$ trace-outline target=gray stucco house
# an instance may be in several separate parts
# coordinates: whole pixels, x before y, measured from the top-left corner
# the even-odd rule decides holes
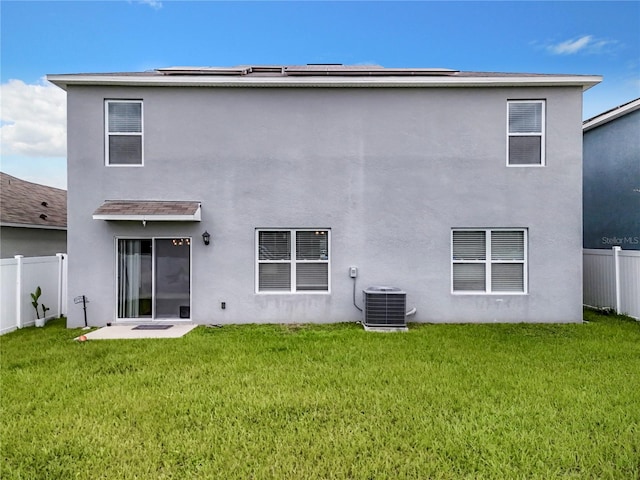
[[[308,65],[172,68],[137,73],[49,75],[49,80],[68,92],[69,296],[88,295],[90,323],[157,321],[209,323],[359,321],[362,315],[353,305],[362,301],[362,290],[371,286],[394,286],[407,293],[406,306],[417,308],[413,322],[579,322],[582,318],[582,92],[601,81],[600,76],[485,73],[437,69],[389,69],[373,66]],[[82,309],[69,309],[68,326],[83,325]]]
[[[67,245],[67,191],[23,180],[0,171],[0,258],[12,258],[16,255],[21,255],[27,257],[56,255],[58,253],[66,253]]]
[[[584,203],[583,207],[584,225],[584,247],[592,249],[619,247],[626,250],[640,250],[640,98],[614,108],[587,120],[583,123],[584,140],[583,149]]]

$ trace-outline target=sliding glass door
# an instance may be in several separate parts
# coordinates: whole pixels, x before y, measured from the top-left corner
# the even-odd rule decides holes
[[[117,285],[118,289],[117,312],[118,318],[152,318],[152,240],[143,240],[119,239],[118,244],[118,272]]]
[[[168,239],[117,239],[117,319],[153,319],[190,318],[190,271],[191,255],[189,238],[172,238]]]
[[[190,318],[190,239],[181,238],[177,239],[155,239],[155,318]]]

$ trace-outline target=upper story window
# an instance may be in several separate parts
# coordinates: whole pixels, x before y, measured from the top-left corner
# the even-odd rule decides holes
[[[256,230],[256,259],[257,263],[256,274],[256,291],[260,293],[302,293],[329,292],[329,256],[330,230],[309,230],[305,229],[291,230],[269,230]]]
[[[508,102],[508,147],[507,166],[545,166],[545,100],[519,100]]]
[[[527,229],[461,229],[452,231],[452,293],[498,293],[502,294],[527,293]]]
[[[105,100],[105,164],[109,166],[143,166],[143,102],[139,100]]]

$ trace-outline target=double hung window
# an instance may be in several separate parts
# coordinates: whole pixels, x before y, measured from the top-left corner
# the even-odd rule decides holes
[[[105,100],[105,163],[109,166],[143,166],[143,102],[139,100]]]
[[[527,293],[527,231],[523,229],[508,230],[504,229],[462,229],[452,231],[452,292],[457,293]]]
[[[256,286],[256,292],[296,293],[329,292],[329,260],[330,230],[290,229],[279,229],[277,230],[256,230],[256,259],[257,263]]]
[[[512,166],[543,166],[545,162],[545,104],[544,100],[526,101],[508,101],[508,152],[507,165]]]

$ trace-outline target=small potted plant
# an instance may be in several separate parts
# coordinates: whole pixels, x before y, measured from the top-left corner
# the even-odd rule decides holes
[[[46,312],[51,309],[47,307],[44,304],[40,305],[38,301],[42,293],[40,286],[38,286],[35,291],[35,292],[30,294],[32,299],[32,304],[36,312],[36,318],[35,323],[36,327],[44,327],[46,318]],[[42,307],[42,318],[40,318],[38,307],[40,306]]]

